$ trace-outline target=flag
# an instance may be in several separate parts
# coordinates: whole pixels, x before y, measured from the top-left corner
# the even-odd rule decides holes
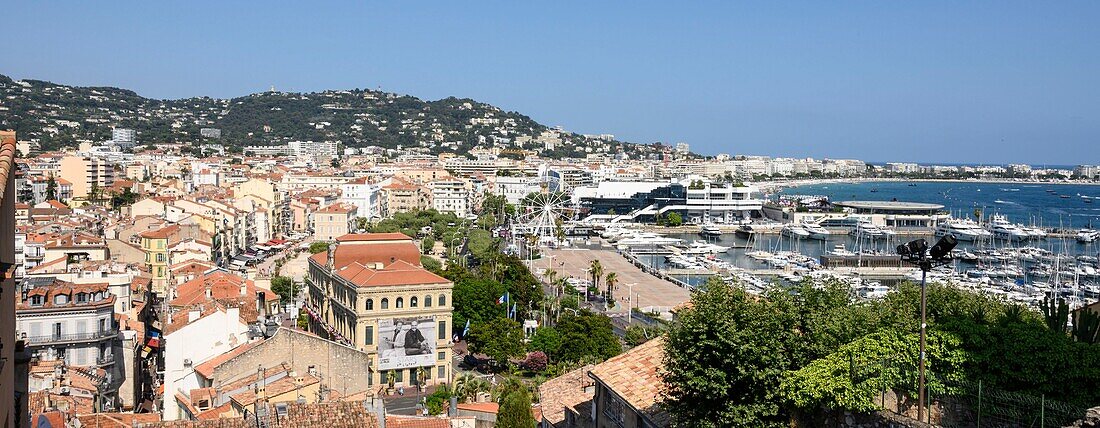
[[[498,297],[497,304],[499,305],[508,303],[509,299],[508,298],[508,294],[506,291],[499,299]]]
[[[453,342],[458,343],[461,339],[465,338],[468,332],[470,325],[470,321],[468,318],[464,327],[461,333],[455,333],[453,336]]]
[[[514,321],[516,314],[516,303],[513,303],[512,307],[509,312],[509,318],[513,319]]]

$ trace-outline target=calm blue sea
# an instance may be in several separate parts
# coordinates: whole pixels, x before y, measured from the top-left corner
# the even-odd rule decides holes
[[[1100,186],[1065,184],[970,183],[898,181],[893,182],[837,183],[807,185],[784,189],[781,193],[789,195],[826,195],[833,201],[856,200],[872,200],[889,201],[895,198],[899,201],[933,203],[941,204],[956,216],[973,216],[974,210],[979,207],[986,216],[996,213],[1002,214],[1017,223],[1047,227],[1082,228],[1092,226],[1100,227],[1100,201],[1090,198],[1100,198]]]

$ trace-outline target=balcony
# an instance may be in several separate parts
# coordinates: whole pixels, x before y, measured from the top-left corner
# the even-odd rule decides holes
[[[109,354],[104,356],[96,358],[96,364],[101,367],[113,364],[115,361],[115,357],[113,354]]]
[[[78,333],[54,335],[27,336],[23,338],[29,346],[38,346],[57,345],[75,343],[98,341],[119,336],[116,328],[107,330],[85,333]]]

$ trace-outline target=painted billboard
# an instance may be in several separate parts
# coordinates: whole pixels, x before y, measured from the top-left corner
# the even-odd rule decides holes
[[[436,324],[433,317],[412,317],[406,318],[383,319],[379,321],[379,343],[378,347],[379,369],[387,370],[426,366],[433,366],[435,362],[436,340]]]

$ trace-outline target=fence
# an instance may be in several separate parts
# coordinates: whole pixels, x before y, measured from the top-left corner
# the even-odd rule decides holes
[[[927,402],[926,420],[935,426],[966,428],[988,428],[1059,427],[1066,426],[1085,417],[1088,408],[1050,399],[1044,395],[1031,395],[1011,392],[992,387],[982,382],[936,379],[929,382]],[[878,364],[858,366],[853,361],[850,374],[853,385],[869,386],[880,391],[874,402],[883,411],[917,420],[918,397],[916,393],[919,373],[917,368],[910,364],[897,365],[885,362]]]

